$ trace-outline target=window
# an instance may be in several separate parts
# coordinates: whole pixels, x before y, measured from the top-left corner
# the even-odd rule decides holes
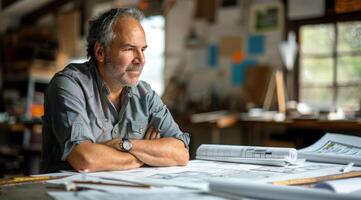
[[[165,21],[163,16],[152,16],[146,18],[142,20],[142,25],[145,30],[148,47],[145,52],[146,62],[144,69],[141,76],[141,79],[149,83],[153,89],[157,94],[161,96],[164,90],[164,63],[165,41]]]
[[[300,55],[299,64],[300,68],[299,75],[299,98],[300,102],[304,102],[316,107],[321,108],[321,106],[334,107],[340,107],[347,111],[358,110],[361,99],[361,21],[350,21],[348,22],[342,22],[313,25],[305,25],[300,27]]]

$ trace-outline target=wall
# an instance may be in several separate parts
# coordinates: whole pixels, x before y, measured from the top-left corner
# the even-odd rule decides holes
[[[166,16],[166,62],[165,77],[166,85],[170,85],[175,80],[185,83],[186,87],[186,93],[184,101],[199,102],[206,107],[212,104],[211,100],[215,95],[220,102],[228,101],[228,106],[231,106],[229,99],[233,99],[237,104],[242,103],[243,89],[243,83],[236,83],[237,79],[232,81],[232,65],[237,64],[241,64],[245,61],[250,60],[255,61],[257,64],[269,66],[273,68],[282,68],[282,62],[278,47],[283,37],[283,25],[275,31],[267,31],[260,33],[253,33],[249,26],[251,21],[250,12],[253,6],[257,6],[271,3],[272,4],[280,4],[281,18],[282,23],[284,10],[282,2],[276,0],[270,1],[252,1],[242,0],[237,2],[237,5],[229,7],[222,7],[217,0],[215,22],[208,22],[205,18],[197,19],[194,18],[197,4],[197,1],[189,0],[177,1],[177,2]],[[248,50],[248,39],[252,36],[257,36],[264,37],[263,44],[264,48],[262,52],[255,55],[251,55]],[[218,53],[216,57],[216,64],[211,64],[209,53],[210,49],[210,45],[215,45],[218,49]],[[221,52],[233,50],[237,50],[244,59],[240,61],[232,57],[230,53],[223,53]],[[192,29],[196,35],[194,41],[190,41],[190,33]],[[231,38],[231,43],[227,46],[222,48],[222,43],[227,45],[227,39]],[[238,41],[237,44],[232,43],[232,38]],[[231,50],[226,49],[231,46]],[[232,45],[239,46],[239,48]]]

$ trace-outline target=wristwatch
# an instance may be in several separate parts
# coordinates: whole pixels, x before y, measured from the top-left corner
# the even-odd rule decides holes
[[[132,147],[132,145],[131,141],[125,138],[123,138],[122,141],[123,142],[119,145],[121,145],[120,147],[122,151],[127,152],[131,151]]]

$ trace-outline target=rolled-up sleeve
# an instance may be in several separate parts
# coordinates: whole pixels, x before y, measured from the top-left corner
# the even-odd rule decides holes
[[[160,131],[161,137],[172,137],[176,138],[184,142],[186,148],[189,149],[190,138],[188,133],[184,132],[181,131],[178,125],[174,120],[170,112],[166,106],[162,101],[158,95],[153,91],[150,94],[147,99],[147,103],[149,103],[150,109],[151,119],[150,123],[156,128]]]
[[[86,110],[85,98],[81,88],[72,78],[64,75],[59,75],[54,77],[49,86],[48,91],[48,97],[50,101],[48,103],[51,121],[54,135],[59,143],[62,153],[61,160],[66,160],[69,154],[76,144],[83,142],[81,141],[90,140],[94,142],[96,141],[91,131],[89,119]]]

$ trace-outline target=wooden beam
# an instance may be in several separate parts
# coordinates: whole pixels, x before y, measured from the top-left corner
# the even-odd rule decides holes
[[[39,18],[47,14],[55,11],[60,7],[70,2],[72,2],[75,0],[53,0],[39,8],[25,15],[21,18],[21,23],[22,25],[35,23]]]

